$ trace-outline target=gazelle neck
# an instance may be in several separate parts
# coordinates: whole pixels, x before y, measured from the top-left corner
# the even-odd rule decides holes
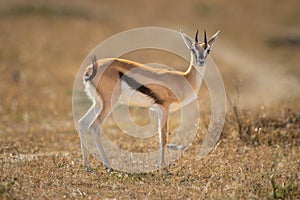
[[[201,67],[194,66],[193,56],[191,52],[190,64],[188,68],[184,74],[185,77],[188,81],[196,94],[198,94],[198,93],[200,89],[204,73],[205,67],[206,66],[199,66]]]

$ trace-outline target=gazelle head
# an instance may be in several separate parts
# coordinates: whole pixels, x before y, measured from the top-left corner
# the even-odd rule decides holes
[[[204,40],[201,44],[201,42],[198,42],[198,31],[197,29],[194,42],[191,38],[181,31],[181,35],[186,45],[190,50],[192,55],[195,60],[196,66],[204,66],[206,63],[206,58],[209,53],[210,53],[211,49],[211,48],[214,44],[218,35],[219,31],[215,34],[207,41],[206,31],[204,31]]]

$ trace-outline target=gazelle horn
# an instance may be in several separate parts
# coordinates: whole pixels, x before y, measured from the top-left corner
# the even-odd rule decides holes
[[[207,44],[207,41],[206,30],[204,32],[204,43]]]

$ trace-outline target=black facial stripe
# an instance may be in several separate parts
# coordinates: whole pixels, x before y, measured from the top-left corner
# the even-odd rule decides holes
[[[194,48],[191,49],[192,53],[196,55],[196,52]]]
[[[163,102],[163,100],[158,97],[158,95],[149,88],[143,85],[134,79],[121,72],[119,72],[119,76],[121,80],[125,81],[131,88],[140,92],[150,97],[158,104],[162,104]]]

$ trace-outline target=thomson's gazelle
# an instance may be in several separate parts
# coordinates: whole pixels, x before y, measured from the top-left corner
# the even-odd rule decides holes
[[[119,58],[107,58],[98,60],[94,59],[91,65],[86,68],[84,75],[84,83],[86,92],[93,102],[92,106],[87,112],[79,121],[81,141],[89,131],[91,132],[98,151],[105,166],[111,171],[110,164],[107,158],[101,143],[101,128],[106,118],[112,111],[115,104],[119,101],[114,101],[111,99],[117,97],[119,98],[133,90],[138,94],[138,99],[133,95],[129,102],[141,106],[149,106],[157,112],[158,116],[158,130],[160,141],[160,147],[158,165],[164,167],[164,149],[166,145],[168,112],[171,104],[176,103],[184,104],[186,102],[190,102],[194,95],[198,93],[202,78],[195,68],[203,67],[206,63],[206,58],[210,51],[218,35],[219,31],[207,41],[206,32],[204,32],[204,43],[198,43],[198,30],[194,41],[181,31],[182,37],[191,54],[191,59],[189,67],[185,72],[163,69],[159,69],[148,66],[132,61]],[[88,159],[89,153],[86,148],[85,144],[82,140],[81,145],[83,156],[84,164],[90,172],[91,170]],[[141,77],[145,77],[149,80],[160,80],[161,85],[148,83],[144,84],[140,81]],[[193,90],[192,92],[181,88],[186,84],[182,81],[187,81]],[[169,86],[176,89],[176,96],[165,86]],[[134,73],[129,72],[134,69]]]

